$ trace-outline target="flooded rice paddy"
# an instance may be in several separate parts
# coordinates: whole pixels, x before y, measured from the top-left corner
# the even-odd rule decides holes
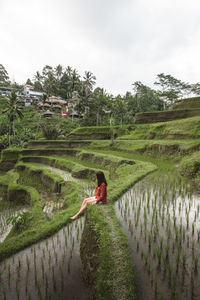
[[[81,271],[80,250],[80,243],[82,232],[84,225],[84,218],[80,218],[67,226],[51,237],[28,248],[7,259],[0,264],[0,299],[14,300],[25,299],[30,300],[43,299],[48,300],[63,299],[70,300],[75,299],[84,300],[88,299],[88,290],[82,280]]]
[[[2,197],[0,197],[0,243],[4,241],[6,237],[9,233],[12,228],[12,225],[7,223],[8,218],[16,216],[19,212],[26,211],[27,209],[27,207],[20,205],[22,206],[16,206],[16,204],[13,208],[13,206],[10,202],[6,201],[3,201]]]
[[[131,256],[134,264],[137,293],[137,299],[167,299],[165,300],[174,299],[186,300],[193,299],[200,299],[200,272],[198,271],[200,262],[200,195],[194,193],[192,185],[186,180],[182,178],[176,173],[163,174],[157,172],[147,177],[135,185],[132,189],[125,193],[115,205],[117,215],[121,221],[122,226],[128,237]]]
[[[0,299],[5,300],[35,300],[39,299],[52,300],[58,299],[75,300],[85,300],[89,298],[88,293],[88,289],[82,279],[82,267],[80,257],[80,244],[84,223],[84,217],[69,224],[53,236],[22,251],[0,263]],[[82,185],[85,192],[90,196],[94,194],[94,185],[85,181],[73,178],[69,172],[39,164],[36,166],[50,169],[52,173],[62,176],[65,181],[74,181]],[[11,203],[9,208],[0,211],[0,230],[5,230],[5,226],[7,218],[15,215],[20,211],[18,207],[12,207]],[[55,201],[58,196],[53,194],[51,200]],[[51,218],[54,218],[52,213]]]

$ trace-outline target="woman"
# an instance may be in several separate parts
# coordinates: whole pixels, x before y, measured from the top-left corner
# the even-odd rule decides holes
[[[96,188],[96,192],[94,197],[92,197],[84,199],[80,209],[79,212],[72,217],[70,218],[73,220],[77,219],[83,213],[89,203],[90,205],[97,204],[106,204],[108,203],[107,198],[107,183],[103,172],[99,171],[96,174],[98,184]]]

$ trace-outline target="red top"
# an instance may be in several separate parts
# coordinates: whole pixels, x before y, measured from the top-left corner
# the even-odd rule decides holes
[[[100,201],[101,201],[105,204],[107,204],[108,203],[107,198],[107,188],[105,183],[104,182],[99,186],[97,186],[95,196],[97,199],[96,203]]]

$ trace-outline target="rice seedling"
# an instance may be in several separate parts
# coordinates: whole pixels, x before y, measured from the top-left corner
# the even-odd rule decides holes
[[[148,246],[149,250],[151,250],[152,238],[151,234],[149,232],[148,239]]]
[[[26,257],[26,261],[27,267],[28,273],[30,269],[30,262],[27,254]]]
[[[67,266],[68,273],[70,273],[70,261],[69,259]]]
[[[198,244],[200,241],[200,230],[197,231],[198,239]]]
[[[7,296],[5,288],[3,288],[3,299],[6,300],[7,299],[6,295]]]
[[[196,274],[198,270],[198,259],[199,261],[198,256],[195,256],[194,259],[194,270]]]
[[[44,262],[42,256],[41,259],[41,263],[42,273],[43,281],[44,279]]]
[[[20,298],[20,293],[19,289],[16,289],[17,300],[21,299]]]
[[[183,253],[182,256],[182,266],[184,272],[185,270],[187,257],[186,253]]]
[[[193,221],[192,226],[192,236],[194,236],[194,226],[195,226]]]

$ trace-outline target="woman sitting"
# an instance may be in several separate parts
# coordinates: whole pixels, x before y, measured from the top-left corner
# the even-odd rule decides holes
[[[107,183],[103,172],[99,171],[96,174],[97,179],[97,183],[96,192],[94,196],[89,198],[84,199],[81,206],[80,210],[72,217],[70,218],[73,220],[77,219],[83,213],[89,203],[90,205],[97,204],[106,204],[108,203],[107,198]]]

